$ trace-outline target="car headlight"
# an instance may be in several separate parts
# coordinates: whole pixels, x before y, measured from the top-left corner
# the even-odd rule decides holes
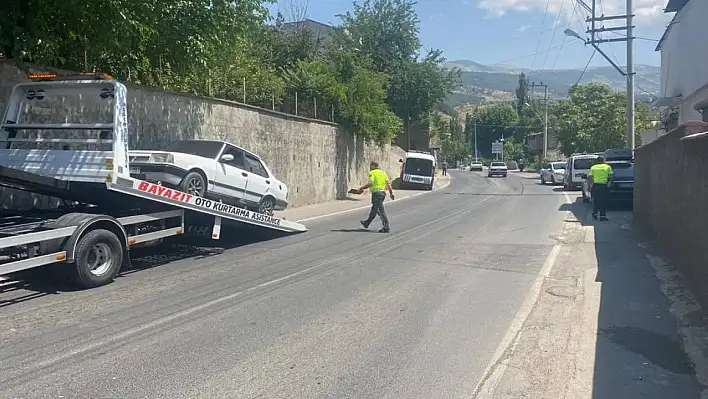
[[[174,163],[174,158],[172,154],[151,154],[149,162],[158,163]]]

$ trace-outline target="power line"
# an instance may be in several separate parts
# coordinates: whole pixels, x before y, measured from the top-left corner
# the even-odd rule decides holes
[[[580,82],[590,64],[590,63],[592,60],[597,51],[597,49],[594,49],[587,63],[580,76],[576,82],[575,85],[578,85]]]
[[[558,45],[548,49],[545,51],[538,53],[533,53],[522,56],[517,57],[503,61],[495,63],[496,64],[503,64],[518,60],[525,59],[536,56],[538,54],[544,54],[548,51],[551,51],[559,48],[563,46],[562,45]]]
[[[541,41],[543,34],[544,33],[542,33],[545,28],[546,19],[547,17],[550,0],[546,0],[546,4],[541,30],[538,37],[537,44],[534,57],[532,64],[532,70],[535,66],[536,56],[537,56],[540,46]]]
[[[645,37],[633,36],[634,39],[649,41],[655,42],[659,42],[661,40],[659,39],[647,38]],[[612,31],[610,32],[619,36],[626,37],[627,37],[627,35],[620,32]]]
[[[562,14],[563,9],[565,4],[565,0],[562,0],[554,25],[556,27],[560,25],[560,21]],[[549,52],[547,52],[544,58],[544,61],[542,65],[541,70],[542,71],[545,69],[546,63],[548,59]],[[551,39],[549,42],[549,46],[550,48],[552,44],[555,37],[556,31],[555,29],[552,34]],[[564,35],[565,39],[566,35]]]

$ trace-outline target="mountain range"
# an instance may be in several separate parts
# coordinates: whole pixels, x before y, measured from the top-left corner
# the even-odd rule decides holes
[[[447,68],[457,68],[461,70],[462,87],[449,95],[445,105],[455,108],[479,104],[491,101],[510,100],[515,98],[515,91],[518,86],[519,76],[523,72],[530,82],[541,83],[548,85],[549,97],[557,99],[567,97],[568,89],[576,83],[584,84],[592,82],[599,82],[607,84],[614,90],[622,91],[626,90],[626,79],[613,66],[589,67],[583,74],[583,69],[558,69],[532,70],[504,64],[485,65],[469,60],[458,60],[445,63]],[[660,67],[645,65],[635,65],[635,92],[637,101],[645,101],[657,96],[660,90]],[[536,96],[542,96],[543,88],[536,87]]]

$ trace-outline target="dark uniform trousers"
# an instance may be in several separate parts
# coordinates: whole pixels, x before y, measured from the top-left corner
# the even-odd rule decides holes
[[[607,208],[609,191],[607,183],[595,183],[592,187],[593,214],[593,215],[597,215],[598,211],[601,217],[606,216],[606,212]]]
[[[373,192],[371,195],[372,200],[372,204],[369,216],[365,222],[365,225],[368,226],[375,219],[377,215],[382,219],[383,229],[389,229],[389,221],[386,214],[384,206],[384,201],[386,197],[385,189],[381,191]]]

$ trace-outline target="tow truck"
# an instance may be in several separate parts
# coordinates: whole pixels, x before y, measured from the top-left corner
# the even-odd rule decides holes
[[[0,186],[57,198],[61,201],[56,208],[45,210],[7,210],[0,214],[0,276],[40,267],[59,273],[83,290],[111,283],[121,269],[131,267],[130,249],[140,246],[149,246],[184,234],[195,224],[200,231],[210,230],[210,240],[220,240],[222,227],[226,223],[288,234],[304,232],[308,229],[302,224],[200,197],[162,186],[159,182],[148,182],[131,177],[129,161],[129,134],[126,86],[107,74],[94,73],[63,76],[52,74],[29,75],[29,81],[14,85],[0,122]]]

